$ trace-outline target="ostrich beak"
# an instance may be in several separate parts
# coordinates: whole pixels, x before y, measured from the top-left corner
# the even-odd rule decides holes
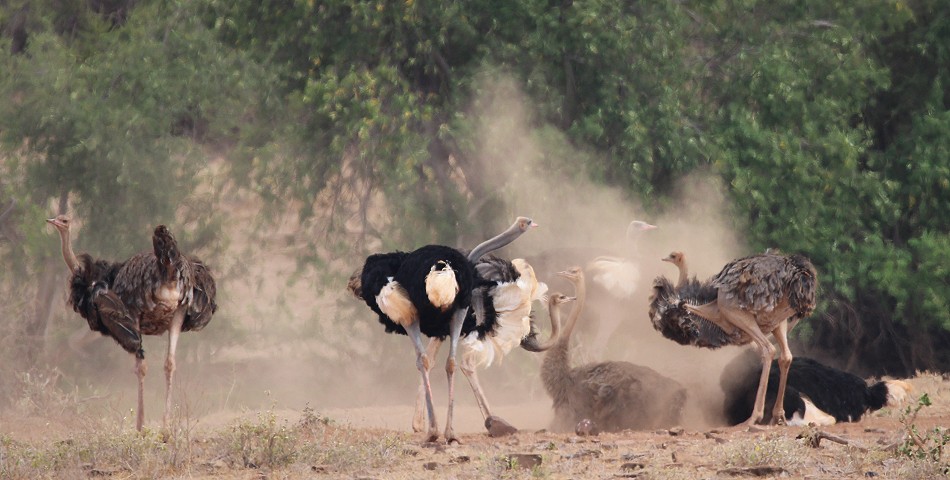
[[[668,257],[661,258],[661,261],[667,262],[671,262],[673,261],[671,257],[668,256]]]
[[[566,297],[564,298],[565,302],[572,302],[576,300],[576,296],[569,296],[571,297]]]
[[[650,224],[644,224],[641,228],[641,230],[650,230],[657,229],[658,227],[654,225]]]
[[[58,228],[59,227],[63,227],[65,226],[62,222],[55,218],[49,218],[51,219],[46,219],[46,222]]]

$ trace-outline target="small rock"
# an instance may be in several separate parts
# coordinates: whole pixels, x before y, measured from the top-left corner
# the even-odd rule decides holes
[[[311,471],[315,473],[327,473],[327,467],[322,465],[312,465],[311,467]]]
[[[678,436],[684,433],[684,429],[681,427],[677,426],[672,428],[668,430],[669,435],[674,436]]]
[[[645,468],[645,464],[637,462],[628,462],[626,463],[625,463],[620,466],[621,470],[634,470],[643,469]]]
[[[467,463],[471,461],[470,457],[466,455],[460,455],[450,460],[450,463],[458,464]]]
[[[542,456],[538,454],[509,454],[502,458],[506,465],[507,469],[517,468],[530,470],[542,464]]]
[[[437,462],[428,462],[424,464],[423,463],[423,468],[430,471],[435,470],[439,467],[439,463]]]
[[[868,471],[864,473],[864,476],[870,478],[877,477],[878,475],[876,472],[872,471]]]
[[[488,431],[490,437],[503,437],[518,432],[518,429],[513,426],[503,419],[497,416],[492,415],[485,419],[485,426]]]

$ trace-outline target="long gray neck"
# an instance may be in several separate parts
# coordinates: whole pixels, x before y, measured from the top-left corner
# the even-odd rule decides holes
[[[468,260],[472,262],[476,262],[483,256],[488,253],[503,247],[509,244],[519,237],[523,232],[519,227],[519,222],[514,222],[516,223],[500,234],[490,239],[483,242],[474,248],[468,255]]]
[[[578,319],[584,307],[586,296],[586,283],[584,278],[579,278],[574,281],[576,301],[569,318],[558,339],[558,343],[560,344],[569,345],[571,335]]]
[[[61,241],[62,254],[67,265],[71,273],[77,273],[80,267],[78,260],[72,249],[71,244],[70,234],[68,230],[59,230]]]

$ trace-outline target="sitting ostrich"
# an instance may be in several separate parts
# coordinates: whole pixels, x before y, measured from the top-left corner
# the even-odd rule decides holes
[[[459,367],[468,380],[484,419],[486,428],[493,437],[516,432],[515,428],[503,419],[493,415],[477,375],[477,369],[489,367],[495,362],[500,363],[505,355],[520,344],[527,350],[537,352],[544,350],[538,347],[536,336],[532,336],[531,309],[533,301],[540,299],[547,290],[547,285],[538,281],[531,265],[523,259],[506,260],[492,255],[488,255],[475,262],[476,285],[472,293],[472,308],[467,315],[459,345],[461,357]],[[421,431],[424,421],[424,387],[420,384],[413,421],[413,431]],[[432,337],[426,351],[427,355],[432,359],[437,353],[444,339]]]
[[[439,245],[427,245],[411,252],[395,252],[371,255],[349,280],[348,289],[377,313],[387,332],[409,335],[417,354],[417,367],[421,374],[427,415],[429,419],[427,441],[436,441],[439,435],[435,416],[429,379],[430,357],[422,341],[422,334],[432,338],[450,338],[450,348],[446,366],[449,394],[445,436],[447,442],[459,442],[453,431],[454,375],[459,337],[470,332],[464,330],[475,284],[475,262],[485,254],[509,244],[534,224],[530,218],[520,216],[506,231],[480,244],[466,256],[456,249]]]
[[[714,348],[727,344],[742,345],[752,343],[758,349],[762,368],[752,413],[745,423],[751,425],[763,419],[766,390],[770,365],[776,352],[766,335],[771,332],[779,344],[779,363],[780,375],[776,400],[772,413],[772,422],[782,424],[786,421],[783,402],[788,372],[792,359],[787,340],[787,331],[814,310],[817,285],[817,273],[810,261],[802,255],[787,256],[771,252],[737,259],[726,265],[718,275],[692,289],[689,282],[682,288],[676,289],[662,276],[654,281],[650,307],[650,317],[655,328],[665,336],[679,343]]]
[[[571,335],[584,306],[586,291],[584,275],[579,266],[557,274],[573,282],[576,293],[576,301],[567,323],[559,334],[551,340],[554,344],[545,355],[542,366],[542,379],[546,390],[554,401],[555,419],[551,429],[558,431],[569,430],[583,420],[593,421],[595,426],[607,431],[669,427],[679,423],[686,400],[686,390],[677,382],[664,376],[649,368],[622,361],[599,362],[571,368],[570,361],[570,345]],[[560,305],[572,299],[559,294],[551,294],[549,301],[549,312],[552,317],[552,324],[559,324]]]
[[[899,380],[878,381],[870,385],[862,378],[805,357],[795,357],[790,365],[784,398],[785,418],[789,425],[830,425],[840,422],[859,422],[864,414],[887,406],[899,407],[913,390],[909,383]],[[731,425],[739,424],[746,419],[753,408],[758,379],[757,362],[751,355],[739,355],[725,367],[719,381],[726,395],[725,414],[727,422]],[[772,361],[766,397],[766,407],[773,404],[776,398],[779,373],[778,361]]]
[[[144,421],[144,377],[147,370],[141,345],[141,335],[159,335],[169,332],[169,342],[165,364],[166,378],[166,395],[163,430],[167,430],[172,406],[171,400],[177,342],[180,332],[201,330],[208,324],[217,307],[215,303],[216,285],[209,268],[199,259],[180,253],[176,240],[163,224],[155,228],[153,236],[153,251],[138,253],[122,263],[94,259],[88,254],[74,255],[70,238],[70,220],[65,214],[46,220],[57,229],[61,238],[62,253],[71,275],[69,303],[88,322],[90,329],[112,337],[128,352],[134,354],[136,363],[135,372],[138,378],[138,397],[136,429],[141,431]]]

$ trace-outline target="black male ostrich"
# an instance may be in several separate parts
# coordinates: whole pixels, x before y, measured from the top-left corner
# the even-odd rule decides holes
[[[785,417],[789,425],[806,425],[812,423],[820,425],[830,425],[839,422],[859,422],[864,414],[875,411],[886,406],[899,407],[913,390],[909,383],[899,380],[883,380],[869,385],[865,380],[853,374],[830,367],[810,358],[795,357],[790,365],[784,399]],[[739,424],[748,417],[753,408],[759,373],[757,359],[752,355],[740,355],[728,364],[722,372],[720,383],[726,395],[725,418],[730,425]],[[766,408],[775,402],[780,371],[777,361],[772,361],[766,397]]]
[[[555,419],[552,428],[559,431],[568,430],[584,420],[592,421],[595,428],[607,431],[668,427],[678,424],[687,398],[686,390],[677,382],[649,368],[622,361],[599,362],[572,368],[570,364],[570,346],[571,334],[584,307],[586,292],[584,274],[579,266],[557,274],[573,282],[576,292],[576,302],[569,319],[559,336],[553,339],[554,345],[546,354],[542,366],[542,378],[545,388],[554,401]],[[570,299],[553,293],[549,300],[549,310],[553,324],[559,324],[559,306]]]
[[[540,299],[547,290],[547,285],[538,281],[531,265],[523,259],[506,260],[492,255],[486,255],[475,263],[475,286],[472,293],[472,308],[467,315],[459,345],[461,355],[460,368],[470,384],[490,435],[498,436],[515,432],[515,428],[502,418],[493,415],[477,375],[477,370],[502,361],[503,357],[520,344],[527,350],[537,352],[544,351],[537,344],[538,340],[536,334],[532,335],[531,310],[533,301]],[[424,420],[424,389],[420,385],[413,422],[413,430],[421,431]],[[437,353],[444,339],[431,337],[426,354],[432,359]]]
[[[655,328],[665,336],[679,343],[715,348],[724,344],[742,345],[753,343],[759,351],[762,367],[754,408],[746,423],[752,425],[763,418],[769,368],[776,350],[765,335],[772,333],[779,345],[779,359],[780,375],[777,400],[772,411],[772,421],[781,424],[785,422],[783,402],[789,366],[793,359],[788,347],[787,333],[796,323],[814,310],[817,287],[817,272],[809,260],[801,255],[788,256],[770,252],[734,260],[726,265],[721,272],[695,290],[687,288],[675,289],[666,278],[656,278],[650,308],[650,316]],[[714,298],[710,289],[716,289]]]
[[[153,251],[138,253],[122,263],[97,260],[86,254],[77,257],[73,252],[70,240],[70,219],[62,215],[46,220],[57,229],[61,238],[62,254],[71,274],[69,302],[87,321],[91,329],[112,337],[127,351],[134,354],[136,359],[135,371],[138,378],[138,406],[135,429],[141,431],[144,421],[144,378],[146,371],[140,335],[159,335],[169,332],[169,345],[165,364],[166,378],[166,395],[163,430],[167,430],[172,406],[171,400],[175,361],[175,352],[179,334],[185,331],[199,331],[207,325],[216,309],[216,285],[209,268],[200,259],[181,254],[174,238],[163,224],[156,227],[153,236]]]
[[[446,365],[449,387],[449,396],[445,435],[446,442],[458,441],[453,429],[454,385],[455,360],[458,343],[471,302],[475,278],[475,261],[485,254],[510,243],[533,225],[533,220],[520,216],[508,230],[476,247],[466,256],[456,249],[438,245],[427,245],[411,252],[395,252],[368,256],[361,269],[350,278],[348,289],[366,303],[376,313],[388,333],[408,334],[417,352],[417,367],[421,374],[429,423],[427,441],[434,441],[439,437],[429,380],[430,358],[422,342],[422,334],[432,338],[450,338],[450,350]]]

